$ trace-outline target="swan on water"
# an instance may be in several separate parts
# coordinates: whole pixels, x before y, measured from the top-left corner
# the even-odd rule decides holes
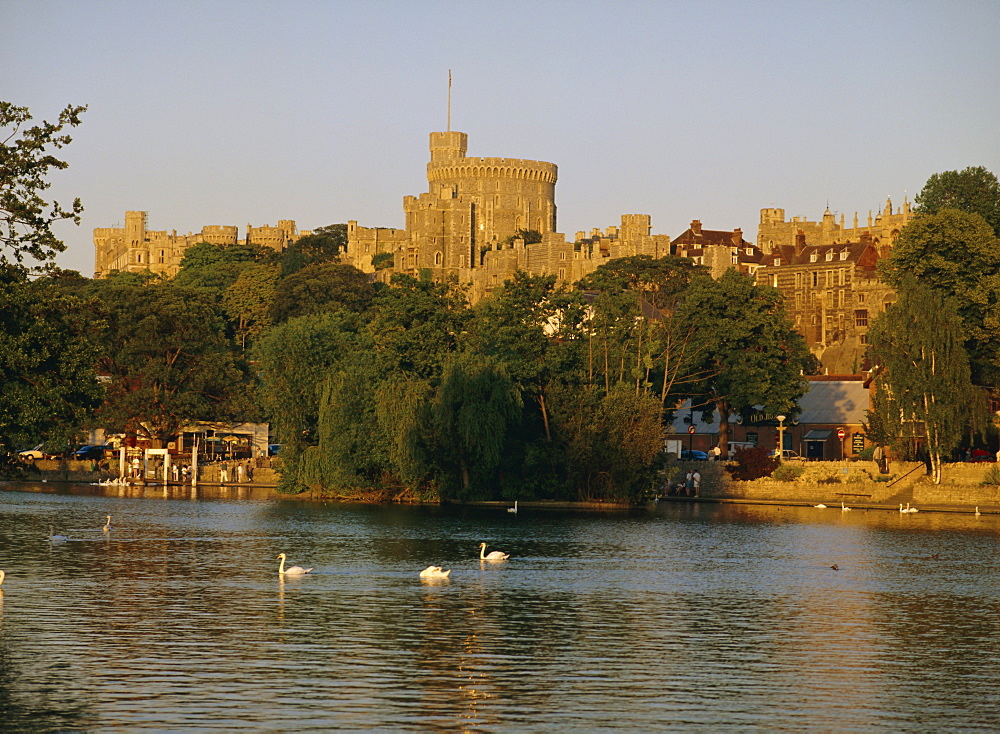
[[[975,508],[975,516],[981,516],[981,513],[977,505]]]
[[[846,507],[844,503],[842,500],[841,506],[842,512],[851,511],[852,508]]]
[[[105,532],[109,532],[111,528],[110,526],[111,516],[107,514],[106,519],[106,523],[103,527],[102,530]]]
[[[288,568],[285,568],[286,553],[281,553],[276,557],[280,560],[279,571],[279,575],[300,575],[312,572],[313,568],[305,569],[300,566],[292,566]]]
[[[500,561],[508,559],[510,555],[499,551],[493,551],[488,554],[485,552],[488,545],[484,542],[480,544],[481,554],[479,559],[490,561]]]
[[[2,570],[0,570],[0,584],[1,586],[5,577],[5,572]]]
[[[814,506],[816,508],[824,509],[828,507],[824,504],[821,503]]]
[[[918,509],[914,507],[910,508],[910,503],[908,502],[905,510],[902,510],[902,512],[907,513],[914,513],[918,512]]]
[[[58,534],[53,534],[53,529],[51,525],[49,527],[49,538],[50,542],[55,543],[63,543],[68,541],[68,537],[64,535]]]
[[[431,565],[424,569],[419,574],[421,578],[426,578],[443,579],[447,578],[451,572],[450,569],[446,571],[441,568],[443,567]]]
[[[517,504],[517,500],[515,500],[514,506],[511,508],[507,509],[508,513],[511,513],[516,514],[518,511]]]

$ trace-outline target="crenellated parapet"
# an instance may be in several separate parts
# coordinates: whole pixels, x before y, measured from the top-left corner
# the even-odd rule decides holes
[[[522,159],[498,158],[487,157],[473,158],[467,157],[428,163],[427,172],[429,183],[450,183],[454,181],[473,179],[489,180],[504,179],[521,179],[527,181],[537,181],[555,186],[558,176],[558,167],[552,163]]]

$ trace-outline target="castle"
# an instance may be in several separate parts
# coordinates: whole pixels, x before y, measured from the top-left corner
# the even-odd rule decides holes
[[[201,232],[178,235],[176,231],[152,231],[148,229],[148,213],[143,211],[126,211],[125,226],[114,228],[95,228],[93,234],[95,250],[95,278],[105,277],[115,272],[150,272],[172,278],[178,271],[186,249],[195,244],[203,242],[220,245],[252,244],[264,246],[280,251],[297,239],[310,233],[306,231],[297,232],[295,222],[291,220],[280,220],[276,226],[265,225],[261,227],[247,225],[245,239],[239,239],[236,225],[211,225],[203,227]]]
[[[477,301],[519,269],[537,275],[552,274],[562,283],[573,283],[609,259],[644,254],[659,258],[670,253],[670,237],[651,234],[650,215],[638,214],[622,215],[620,226],[577,233],[573,242],[557,232],[555,194],[558,171],[555,164],[532,160],[467,156],[468,134],[448,131],[430,133],[430,160],[427,166],[428,192],[404,197],[405,229],[368,228],[348,221],[348,246],[342,260],[365,272],[375,272],[380,258],[391,258],[393,271],[415,275],[424,270],[440,281],[451,278],[468,287],[470,300]]]

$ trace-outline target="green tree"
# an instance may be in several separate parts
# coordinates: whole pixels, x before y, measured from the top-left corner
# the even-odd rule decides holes
[[[716,281],[707,276],[694,279],[679,309],[680,316],[693,328],[694,349],[699,361],[699,381],[691,391],[694,405],[714,406],[721,416],[719,446],[725,457],[728,446],[728,417],[734,409],[741,412],[760,405],[769,413],[792,415],[797,411],[797,401],[805,393],[805,383],[801,375],[813,369],[815,364],[802,337],[796,332],[784,309],[781,293],[772,287],[755,285],[751,278],[730,269]]]
[[[368,329],[374,344],[375,358],[381,375],[427,380],[436,386],[447,355],[457,350],[465,330],[470,314],[463,293],[444,283],[435,283],[429,278],[416,279],[404,274],[395,274],[391,281],[392,286],[378,292],[371,308]]]
[[[51,227],[55,222],[68,220],[78,224],[83,208],[79,199],[75,199],[68,210],[57,202],[47,202],[41,194],[52,185],[48,180],[51,171],[65,169],[69,165],[51,154],[48,150],[64,148],[72,139],[64,130],[78,125],[85,106],[67,106],[59,115],[57,122],[24,127],[33,119],[28,109],[0,100],[0,223],[0,243],[3,247],[3,259],[13,258],[14,262],[23,263],[25,255],[41,262],[53,259],[56,253],[64,251],[66,246],[53,234]]]
[[[236,338],[242,349],[246,349],[247,342],[256,338],[271,324],[271,313],[276,293],[278,270],[275,265],[257,263],[249,266],[242,270],[235,282],[226,289],[222,298],[223,307],[231,323],[235,324]]]
[[[221,298],[224,291],[234,283],[245,269],[258,264],[266,264],[274,261],[275,253],[269,248],[256,245],[220,245],[202,242],[186,249],[180,264],[180,268],[173,280],[174,285],[197,288],[210,292],[217,298]]]
[[[236,421],[253,419],[248,366],[236,357],[226,336],[224,321],[212,298],[201,291],[165,283],[146,286],[103,285],[98,293],[107,324],[98,366],[100,373],[108,378],[106,397],[99,414],[106,427],[162,442],[170,441],[188,420]]]
[[[283,474],[282,489],[286,491],[299,491],[304,485],[301,459],[308,448],[320,444],[320,407],[325,383],[346,357],[352,354],[371,354],[371,343],[357,314],[341,311],[334,313],[321,313],[294,319],[264,331],[253,346],[252,353],[260,384],[258,393],[261,405],[282,445]],[[313,466],[307,478],[315,477],[318,469]]]
[[[434,429],[438,463],[443,468],[442,485],[453,496],[463,499],[487,499],[497,484],[496,471],[501,462],[509,432],[519,421],[522,405],[521,396],[502,366],[484,357],[467,353],[450,357],[444,366],[441,382],[434,400],[432,418]]]
[[[362,312],[368,309],[376,293],[376,289],[369,276],[351,265],[336,263],[317,263],[306,267],[278,281],[272,311],[274,322],[280,323],[299,316],[343,309],[354,312]]]
[[[968,213],[980,215],[1000,238],[1000,183],[995,175],[982,166],[967,168],[961,171],[948,171],[934,174],[928,179],[920,193],[915,198],[917,205],[916,211],[921,214],[935,214],[945,209],[958,209]]]
[[[870,352],[878,367],[875,389],[883,395],[875,406],[877,413],[874,422],[885,427],[897,426],[897,415],[912,428],[922,424],[924,445],[929,455],[932,478],[936,484],[941,482],[942,462],[960,444],[965,432],[982,430],[985,405],[982,394],[972,383],[968,356],[964,348],[961,322],[955,301],[914,279],[908,279],[899,284],[899,301],[876,319],[868,331]]]
[[[0,266],[0,465],[10,462],[14,450],[43,439],[54,449],[60,449],[77,439],[77,433],[87,425],[102,396],[94,369],[96,356],[95,335],[98,325],[92,315],[92,306],[82,299],[62,294],[49,282],[30,283],[22,269],[5,263]]]
[[[935,213],[918,216],[903,229],[888,258],[879,264],[880,277],[894,287],[899,288],[907,278],[913,277],[935,290],[943,297],[954,298],[965,334],[967,349],[973,363],[973,376],[978,384],[1000,385],[1000,241],[980,215],[953,209],[941,209]]]
[[[290,244],[282,254],[280,260],[282,277],[286,277],[311,264],[334,262],[338,261],[340,253],[345,252],[347,248],[347,224],[333,224],[317,228],[311,233],[302,237]]]

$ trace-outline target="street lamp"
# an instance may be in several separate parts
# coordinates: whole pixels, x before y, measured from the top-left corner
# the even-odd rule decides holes
[[[778,433],[778,447],[777,456],[779,463],[783,457],[783,444],[784,422],[786,419],[786,415],[777,415],[776,417],[779,422]]]

